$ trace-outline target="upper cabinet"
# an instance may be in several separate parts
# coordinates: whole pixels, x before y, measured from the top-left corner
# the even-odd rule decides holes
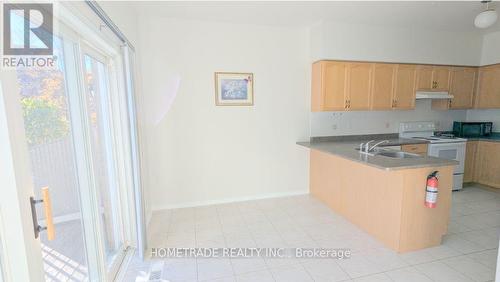
[[[391,109],[394,104],[394,98],[395,84],[397,68],[397,64],[383,64],[375,63],[373,69],[373,81],[372,86],[371,105],[371,109],[380,110]]]
[[[450,73],[451,68],[446,66],[434,66],[433,69],[433,90],[436,91],[447,91],[449,90],[450,82]]]
[[[370,109],[370,104],[373,70],[374,64],[368,63],[349,63],[347,69],[348,67],[348,82],[346,99],[347,109],[350,110],[366,110]]]
[[[444,100],[433,100],[432,105],[433,109],[439,109],[443,110],[450,109],[471,109],[473,106],[474,96],[476,91],[477,85],[477,80],[478,68],[472,67],[451,67],[451,74],[449,94],[454,96],[454,99]]]
[[[395,109],[400,110],[409,109],[413,109],[415,105],[416,70],[415,65],[393,64],[380,64],[376,63],[374,67],[374,72],[371,102],[371,109],[376,110],[388,110]]]
[[[415,65],[409,65],[399,64],[396,71],[395,86],[393,100],[392,108],[400,110],[410,109],[414,109],[415,105],[416,87],[417,71]]]
[[[321,61],[313,64],[312,85],[312,111],[326,111],[349,110],[366,110],[370,109],[370,104],[373,64],[369,63],[354,63],[330,61]]]
[[[475,108],[485,109],[492,108],[500,108],[500,64],[489,66],[479,68],[478,86],[477,93],[475,100]]]
[[[313,64],[312,75],[312,96],[311,107],[312,111],[328,111],[345,110],[347,106],[346,100],[347,78],[347,63],[330,61],[321,61]]]
[[[432,89],[434,84],[433,83],[432,77],[433,67],[431,66],[417,66],[417,84],[416,89],[419,90],[426,90],[428,91]]]
[[[311,107],[312,111],[382,110],[401,109],[410,109],[414,108],[415,101],[416,67],[412,65],[381,63],[346,62],[338,61],[318,61],[313,64],[312,73],[312,98]]]
[[[455,97],[451,100],[449,105],[451,109],[467,109],[472,108],[473,104],[473,100],[475,92],[478,71],[477,68],[463,67],[452,67],[450,94]]]
[[[417,90],[428,91],[449,91],[450,75],[450,67],[442,66],[430,66],[424,65],[417,67]]]
[[[446,91],[453,95],[453,99],[432,101],[432,108],[444,110],[451,109],[492,108],[500,108],[500,64],[483,67],[457,67],[405,64],[334,61],[318,61],[313,64],[312,75],[312,96],[311,111],[384,110],[406,110],[415,108],[415,99],[416,91],[427,91],[431,92]]]

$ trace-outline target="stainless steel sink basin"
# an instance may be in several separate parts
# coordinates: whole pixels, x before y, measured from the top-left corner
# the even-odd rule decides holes
[[[374,153],[376,154],[374,155],[386,156],[384,157],[395,158],[400,158],[398,159],[407,158],[420,158],[421,156],[416,154],[406,153],[407,152],[397,151],[382,150]]]
[[[371,156],[376,156],[374,155],[381,156],[391,158],[401,159],[408,158],[420,158],[423,156],[416,154],[408,153],[400,151],[391,150],[387,149],[380,149],[378,148],[374,150],[369,152],[360,151],[360,153]],[[354,149],[359,150],[359,147]]]

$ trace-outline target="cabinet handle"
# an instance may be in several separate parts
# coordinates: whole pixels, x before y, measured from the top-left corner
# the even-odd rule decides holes
[[[449,100],[449,108],[453,107],[452,106],[452,100]]]
[[[345,108],[348,109],[350,108],[350,100],[345,100]]]

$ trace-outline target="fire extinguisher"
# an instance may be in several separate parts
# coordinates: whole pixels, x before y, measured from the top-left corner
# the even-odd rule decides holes
[[[425,202],[425,206],[429,208],[435,208],[437,204],[438,188],[439,182],[437,177],[438,171],[433,171],[427,178],[426,193]]]

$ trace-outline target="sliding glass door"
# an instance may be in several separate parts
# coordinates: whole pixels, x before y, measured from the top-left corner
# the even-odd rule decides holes
[[[54,51],[59,60],[54,69],[30,68],[16,70],[16,74],[19,91],[19,103],[22,110],[25,138],[24,144],[28,151],[34,196],[37,200],[42,198],[42,189],[48,189],[51,199],[53,220],[55,224],[55,239],[48,240],[46,232],[40,232],[40,238],[46,281],[59,281],[66,280],[83,281],[88,278],[88,268],[81,210],[80,193],[83,192],[78,180],[77,165],[73,132],[81,129],[81,125],[75,125],[73,116],[79,113],[72,112],[69,105],[71,101],[68,92],[72,87],[67,83],[74,83],[78,81],[77,73],[73,70],[68,70],[67,66],[74,63],[74,54],[66,57],[64,48],[77,44],[64,34],[54,37]],[[36,208],[36,216],[41,225],[46,225],[43,207],[39,205]],[[65,52],[72,52],[71,48]]]
[[[34,272],[43,269],[45,281],[109,281],[113,280],[126,253],[132,231],[130,211],[134,209],[129,196],[133,189],[129,175],[131,170],[131,149],[127,134],[129,128],[126,96],[123,92],[126,87],[120,46],[111,44],[77,24],[70,25],[60,21],[54,39],[54,53],[58,63],[52,68],[21,68],[2,72],[0,78],[0,124],[10,124],[0,128],[0,151],[12,154],[14,158],[0,158],[1,184],[7,183],[5,196],[0,201],[0,232],[3,228],[1,220],[6,218],[5,208],[15,201],[21,201],[18,221],[29,226],[7,234],[10,241],[0,241],[0,246],[12,242],[13,234],[24,240],[24,244],[36,248],[26,260],[28,265],[43,264],[43,267],[32,267]],[[33,214],[27,209],[23,193],[37,200],[44,198],[44,203],[36,202]],[[32,234],[31,221],[42,226],[49,226],[49,232],[42,230],[39,235]],[[15,257],[12,249],[9,254],[0,256],[0,264],[4,257]],[[8,218],[6,226],[18,223]],[[20,184],[15,175],[21,175],[24,182]],[[25,160],[25,164],[17,165],[18,160]],[[52,209],[51,216],[47,211],[48,207]],[[50,222],[54,222],[52,231]],[[39,279],[27,279],[35,282]],[[35,278],[37,273],[30,273]],[[15,277],[11,270],[9,275]]]

